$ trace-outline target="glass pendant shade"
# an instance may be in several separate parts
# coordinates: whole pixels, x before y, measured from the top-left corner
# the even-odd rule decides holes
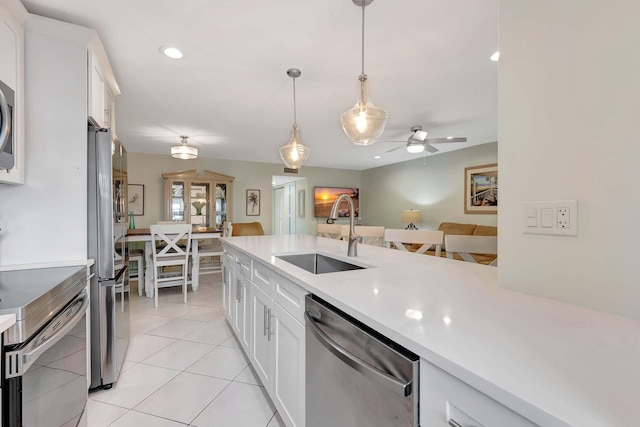
[[[300,142],[300,134],[298,125],[293,125],[291,137],[289,143],[279,148],[280,155],[283,162],[288,168],[297,169],[301,168],[305,164],[308,159],[310,154],[310,150]]]
[[[173,146],[171,148],[171,157],[175,158],[187,160],[188,159],[196,159],[198,155],[198,149],[187,145],[187,137],[181,137],[182,140],[181,145]]]
[[[387,111],[383,108],[375,105],[369,100],[368,91],[367,75],[361,75],[359,79],[359,100],[352,108],[344,112],[340,117],[342,128],[349,139],[356,145],[371,145],[381,136],[387,123],[388,115]]]

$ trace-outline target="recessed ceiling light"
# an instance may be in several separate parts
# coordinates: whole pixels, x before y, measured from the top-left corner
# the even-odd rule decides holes
[[[374,155],[374,159],[379,159],[382,157],[380,155],[376,155],[375,157]]]
[[[491,55],[490,60],[495,62],[499,62],[500,52],[498,51]]]
[[[159,51],[168,57],[174,59],[180,59],[183,57],[183,53],[178,49],[174,47],[170,46],[162,46]]]

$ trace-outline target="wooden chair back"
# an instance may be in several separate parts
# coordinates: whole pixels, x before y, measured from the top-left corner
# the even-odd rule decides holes
[[[355,226],[354,228],[355,234],[359,236],[359,242],[365,244],[377,246],[383,246],[384,240],[385,226]],[[347,240],[349,233],[349,225],[343,225],[342,228],[341,233],[343,240]]]
[[[437,230],[417,230],[395,229],[386,229],[384,233],[384,239],[388,248],[390,248],[392,242],[398,250],[408,251],[408,248],[403,244],[422,244],[422,246],[415,252],[423,254],[433,245],[435,245],[435,255],[439,257],[441,253],[441,247],[443,242],[444,232]]]
[[[478,263],[473,257],[471,253],[482,254],[497,255],[497,237],[493,236],[477,236],[455,235],[447,235],[445,238],[445,246],[447,258],[454,259],[454,253],[458,253],[463,260],[469,262]],[[497,257],[490,265],[497,266]]]
[[[192,228],[191,224],[177,224],[155,224],[150,226],[150,230],[152,237],[152,245],[153,249],[152,256],[154,264],[165,259],[174,259],[178,256],[185,256],[185,262],[188,258],[190,249]],[[177,243],[185,239],[187,244],[182,246]]]
[[[317,223],[317,234],[319,237],[323,237],[337,239],[339,240],[342,239],[342,230],[343,224],[333,224]]]
[[[233,223],[231,226],[231,236],[260,236],[265,234],[262,226],[260,222],[253,222],[249,223]]]

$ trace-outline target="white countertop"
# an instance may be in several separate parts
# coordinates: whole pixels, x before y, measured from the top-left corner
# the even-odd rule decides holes
[[[358,244],[359,257],[346,259],[347,243],[336,240],[299,235],[222,238],[226,243],[273,267],[285,276],[439,367],[541,425],[604,426],[630,426],[640,424],[640,407],[638,387],[640,379],[640,322],[552,300],[497,288],[498,268]],[[274,254],[317,251],[358,264],[367,264],[375,268],[320,275],[314,275],[274,257]]]
[[[0,315],[0,333],[4,332],[6,330],[10,327],[14,325],[16,321],[16,318],[15,314],[7,314],[3,315]]]

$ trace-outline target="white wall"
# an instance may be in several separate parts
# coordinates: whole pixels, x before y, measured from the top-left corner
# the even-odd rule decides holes
[[[640,230],[638,218],[640,199],[638,172],[640,153],[638,118],[640,111],[640,56],[637,49],[640,36],[640,2],[636,0],[596,1],[574,0],[503,0],[500,4],[500,86],[499,165],[501,198],[499,224],[500,286],[640,319],[640,281],[638,277]],[[577,199],[579,204],[578,237],[562,237],[527,235],[521,233],[523,201]]]
[[[38,19],[31,17],[25,36],[25,69],[26,153],[25,184],[21,186],[0,185],[0,222],[2,226],[0,241],[0,266],[87,259],[87,121],[86,98],[86,42],[93,33],[78,29],[74,35],[85,39],[81,42],[72,41],[69,37],[60,38],[37,33]],[[51,30],[52,22],[47,22],[47,31]]]
[[[363,171],[362,179],[361,214],[364,225],[383,225],[388,228],[405,228],[407,224],[401,223],[401,212],[405,209],[418,209],[422,211],[422,223],[417,226],[421,229],[437,229],[441,222],[453,222],[489,225],[497,225],[497,214],[464,214],[464,167],[496,163],[497,159],[497,143],[489,143],[451,152]]]
[[[128,178],[130,184],[145,184],[145,215],[135,218],[137,228],[146,227],[163,219],[163,186],[162,173],[186,170],[208,170],[235,177],[233,188],[233,222],[247,222],[260,221],[266,234],[271,234],[273,209],[272,202],[272,175],[282,175],[283,165],[277,164],[201,158],[193,160],[181,160],[172,158],[169,154],[163,155],[140,153],[128,153]],[[298,175],[307,177],[310,188],[316,185],[360,187],[361,183],[359,171],[308,167],[303,167]],[[245,194],[247,189],[261,189],[261,199],[260,216],[246,216]],[[313,194],[306,190],[306,215],[313,215]],[[315,234],[315,227],[307,232]]]

